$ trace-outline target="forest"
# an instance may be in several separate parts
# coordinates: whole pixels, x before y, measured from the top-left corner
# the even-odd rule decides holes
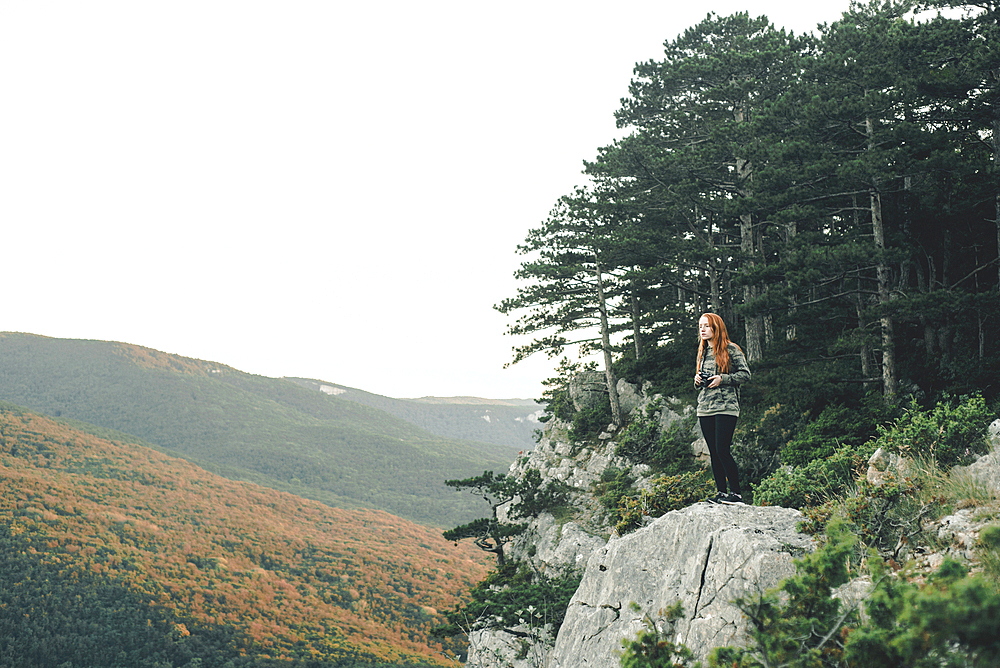
[[[754,370],[751,382],[741,388],[740,421],[733,447],[747,503],[800,509],[821,549],[797,562],[797,574],[765,594],[736,601],[750,627],[740,647],[716,647],[707,658],[711,667],[995,666],[1000,658],[996,612],[1000,607],[998,489],[964,468],[991,450],[984,433],[1000,412],[1000,364],[995,353],[1000,325],[1000,7],[994,0],[852,1],[840,19],[802,36],[777,28],[767,17],[711,15],[664,43],[663,58],[638,64],[615,118],[622,137],[584,163],[585,184],[563,196],[520,246],[519,289],[494,308],[512,317],[507,333],[530,341],[514,348],[513,364],[537,353],[562,358],[557,376],[545,382],[546,419],[565,426],[575,449],[613,435],[618,457],[648,466],[652,477],[641,490],[627,467],[608,466],[590,491],[607,510],[618,534],[634,531],[651,518],[704,500],[715,486],[690,454],[692,418],[662,429],[655,404],[646,416],[623,412],[617,391],[620,378],[660,395],[677,411],[693,403],[699,315],[720,314]],[[678,609],[647,612],[647,630],[623,642],[622,667],[699,666],[671,630]],[[925,567],[915,555],[947,547],[933,523],[959,511],[982,523],[973,556]],[[571,380],[582,371],[598,371],[599,361],[608,399],[595,408],[578,410],[569,396]],[[841,604],[833,590],[853,577],[872,583],[861,610]],[[500,567],[472,592],[474,603],[506,611],[511,605],[495,596]],[[879,483],[866,478],[870,458],[878,451],[897,462]]]
[[[856,410],[870,436],[882,410],[915,399],[926,406],[943,397],[978,392],[991,401],[997,396],[1000,262],[1000,164],[1000,11],[996,3],[935,0],[921,3],[892,1],[853,4],[841,19],[812,34],[796,35],[745,13],[709,17],[665,42],[663,58],[639,64],[615,118],[623,136],[585,162],[586,183],[560,198],[546,219],[521,244],[520,288],[495,308],[512,316],[508,333],[531,341],[515,348],[514,363],[538,352],[557,357],[576,349],[605,361],[613,422],[621,426],[614,381],[650,382],[666,395],[689,396],[695,363],[696,321],[707,310],[722,316],[755,372],[744,403],[759,415],[776,410],[794,431],[829,410]],[[579,368],[567,358],[564,369]]]
[[[185,462],[131,442],[98,437],[61,422],[5,403],[0,408],[0,666],[77,666],[175,668],[427,666],[448,664],[463,648],[448,641],[431,640],[429,631],[445,619],[438,611],[451,607],[485,571],[484,559],[473,546],[453,546],[436,531],[378,511],[342,510],[253,484],[226,480]]]

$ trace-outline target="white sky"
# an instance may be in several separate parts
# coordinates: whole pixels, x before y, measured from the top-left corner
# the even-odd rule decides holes
[[[58,337],[125,341],[266,375],[312,377],[394,397],[471,395],[494,398],[539,397],[554,364],[542,356],[504,370],[515,341],[504,335],[507,319],[491,307],[516,293],[517,246],[544,218],[557,199],[582,182],[582,164],[616,136],[613,114],[628,88],[634,63],[660,57],[663,44],[713,11],[721,15],[745,10],[800,33],[837,19],[849,2],[611,0],[457,1],[102,1],[0,0],[0,282],[3,290],[0,329]]]

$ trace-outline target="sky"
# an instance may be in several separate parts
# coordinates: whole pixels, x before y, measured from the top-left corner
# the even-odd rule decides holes
[[[761,0],[692,2],[632,0],[389,1],[122,0],[0,0],[0,283],[3,287],[0,329],[63,338],[123,341],[264,375],[309,377],[398,398],[433,396],[539,398],[556,362],[539,355],[506,369],[513,346],[527,342],[505,334],[509,319],[492,307],[517,293],[518,246],[561,197],[585,182],[581,166],[618,136],[613,114],[626,94],[634,65],[662,56],[662,45],[707,16],[745,11],[801,34],[838,18],[849,4]]]

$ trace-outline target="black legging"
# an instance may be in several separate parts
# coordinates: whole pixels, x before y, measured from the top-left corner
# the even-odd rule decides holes
[[[728,415],[699,416],[699,421],[702,433],[707,443],[711,456],[712,469],[718,491],[724,493],[728,491],[737,494],[741,493],[737,464],[731,453],[731,446],[738,416]]]

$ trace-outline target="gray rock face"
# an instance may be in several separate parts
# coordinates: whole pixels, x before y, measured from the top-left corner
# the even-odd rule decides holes
[[[704,660],[711,648],[741,643],[747,625],[740,610],[731,603],[734,599],[771,588],[794,573],[793,559],[815,549],[811,538],[798,532],[796,526],[804,517],[794,509],[701,503],[682,510],[670,512],[636,532],[611,541],[591,556],[581,585],[571,601],[548,663],[549,668],[616,668],[619,664],[622,638],[634,638],[643,627],[643,613],[657,619],[659,611],[681,600],[685,615],[675,624],[676,639],[689,647],[699,660]],[[632,601],[642,607],[639,613],[630,608]]]
[[[608,400],[608,393],[606,377],[604,372],[596,371],[584,371],[574,376],[569,382],[569,393],[575,409],[579,411],[592,408]]]
[[[965,477],[989,489],[1000,491],[1000,420],[996,420],[988,426],[986,437],[990,447],[990,452],[970,465],[962,467],[955,466],[952,470],[952,476],[959,479]]]
[[[526,538],[528,543],[534,546],[536,552],[532,560],[538,566],[547,570],[565,568],[582,569],[593,552],[603,546],[607,542],[602,538],[588,533],[573,521],[561,525],[556,522],[550,513],[539,516],[531,525]]]

